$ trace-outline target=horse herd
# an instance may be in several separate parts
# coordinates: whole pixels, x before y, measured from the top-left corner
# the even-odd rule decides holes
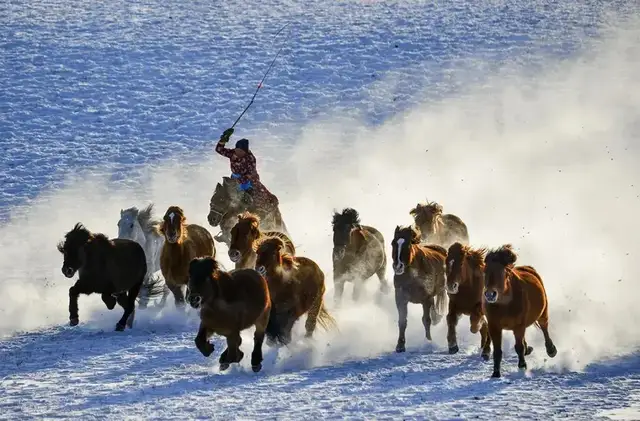
[[[258,215],[247,210],[235,215],[223,240],[213,237],[205,227],[187,222],[184,211],[178,206],[169,206],[161,220],[153,219],[153,204],[141,210],[135,207],[120,211],[118,238],[110,239],[103,234],[91,232],[79,222],[57,246],[64,258],[61,272],[70,279],[78,271],[78,280],[69,290],[70,325],[78,325],[78,295],[99,293],[108,309],[112,310],[117,302],[125,311],[116,325],[118,332],[133,325],[136,300],[141,309],[147,307],[150,298],[161,297],[159,306],[164,306],[171,292],[177,308],[185,308],[185,303],[200,311],[200,325],[195,340],[196,347],[207,358],[215,349],[209,340],[213,334],[224,336],[228,345],[219,358],[221,371],[242,360],[240,331],[255,326],[251,366],[255,373],[262,368],[262,343],[283,345],[290,344],[293,325],[306,313],[306,337],[312,337],[318,323],[327,331],[338,326],[324,305],[325,274],[313,259],[298,255],[290,236],[285,230],[266,230]],[[466,224],[455,215],[445,214],[439,203],[420,203],[409,212],[415,223],[409,226],[396,226],[391,245],[394,293],[398,317],[396,352],[405,352],[408,303],[421,304],[423,309],[422,321],[427,339],[431,340],[431,327],[446,317],[449,354],[457,353],[456,325],[461,314],[469,316],[471,333],[480,333],[482,359],[489,360],[493,343],[493,377],[500,377],[503,329],[514,331],[519,368],[526,369],[525,356],[534,351],[525,341],[525,329],[533,324],[543,331],[547,355],[554,357],[558,351],[549,335],[548,301],[541,276],[532,266],[515,266],[517,257],[509,243],[492,250],[470,247]],[[365,281],[374,276],[378,277],[380,295],[391,292],[387,277],[387,254],[383,235],[376,228],[362,224],[356,209],[348,208],[332,214],[334,301],[339,306],[346,282],[353,282],[353,300],[359,300]],[[228,256],[236,267],[228,272],[216,261],[215,239],[229,245]]]

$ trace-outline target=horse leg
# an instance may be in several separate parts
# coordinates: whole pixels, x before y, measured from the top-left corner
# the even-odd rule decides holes
[[[214,352],[214,345],[208,341],[209,336],[210,338],[211,332],[201,323],[199,328],[198,333],[195,339],[195,344],[197,348],[202,354],[203,356],[208,357]]]
[[[117,302],[116,298],[111,295],[112,294],[106,293],[102,293],[101,296],[102,301],[103,301],[108,309],[109,310],[113,310]]]
[[[340,306],[344,289],[345,282],[344,277],[340,276],[336,278],[334,278],[334,303],[336,307]]]
[[[481,312],[476,309],[476,311],[471,313],[470,318],[470,330],[473,335],[480,332],[481,342],[480,346],[481,350],[481,356],[486,362],[489,358],[490,352],[490,342],[488,338],[488,329],[485,318]]]
[[[551,359],[557,355],[557,349],[549,335],[548,329],[549,321],[548,308],[545,308],[542,314],[539,318],[537,322],[541,329],[544,336],[545,344],[547,354]]]
[[[78,308],[78,298],[80,293],[80,289],[77,281],[76,284],[69,289],[69,314],[70,326],[74,326],[78,325],[79,321]]]
[[[143,294],[140,298],[138,303],[138,307],[141,309],[146,309],[148,306],[149,298],[147,294]],[[143,282],[143,286],[144,285],[150,282],[150,276],[148,271],[144,278]],[[147,262],[147,266],[151,268],[151,262]]]
[[[449,309],[446,318],[448,331],[447,332],[447,339],[449,351],[449,354],[456,354],[459,350],[457,342],[456,332],[456,328],[458,321],[458,314],[455,307],[453,300],[449,301]]]
[[[131,327],[133,321],[132,319],[130,324],[128,319],[132,316],[135,309],[135,304],[137,296],[142,285],[142,279],[138,282],[128,291],[126,305],[123,316],[120,320],[116,325],[116,331],[124,331],[126,325],[130,325],[128,326]]]
[[[406,350],[405,344],[406,342],[405,334],[407,326],[408,301],[406,297],[401,289],[395,288],[395,298],[396,306],[398,313],[398,325],[399,333],[396,348],[396,352],[405,352]]]
[[[307,319],[305,323],[305,329],[306,331],[305,338],[311,338],[316,328],[318,318],[323,302],[323,295],[319,292],[307,313]]]
[[[494,366],[493,371],[492,378],[497,378],[501,377],[500,368],[501,368],[502,352],[502,327],[498,324],[492,324],[489,321],[488,331],[489,329],[489,334],[493,343],[493,358]]]
[[[352,295],[352,299],[354,302],[358,302],[360,298],[365,281],[361,276],[357,275],[352,281],[353,285]]]
[[[527,365],[525,359],[525,352],[526,344],[524,336],[525,336],[525,331],[526,327],[518,327],[513,330],[515,340],[515,344],[514,348],[518,356],[518,368],[526,371]]]
[[[169,289],[170,289],[174,296],[175,304],[176,308],[184,308],[185,306],[185,296],[182,289],[182,286],[178,285],[168,285]]]
[[[251,356],[251,364],[253,372],[259,372],[262,367],[263,356],[262,351],[262,347],[264,340],[265,336],[265,332],[270,316],[270,311],[265,311],[256,321],[255,325],[254,342],[254,347]]]
[[[220,366],[221,371],[228,369],[231,363],[238,363],[243,359],[244,353],[240,350],[240,346],[242,342],[241,336],[239,331],[226,337],[227,341],[227,349],[221,355],[219,360]]]
[[[387,264],[386,257],[385,255],[383,262],[383,263],[380,268],[376,271],[376,275],[378,278],[380,283],[379,292],[385,295],[388,294],[390,290],[390,286],[386,276]]]
[[[120,293],[114,298],[116,299],[118,304],[124,309],[126,309],[127,304],[128,300],[127,297],[127,293]],[[135,306],[134,309],[130,316],[127,320],[126,325],[126,327],[132,328],[134,317],[135,319]]]
[[[425,336],[430,342],[432,339],[430,331],[431,323],[432,321],[430,313],[431,309],[434,304],[432,295],[426,301],[422,303],[423,311],[422,321],[425,329]]]

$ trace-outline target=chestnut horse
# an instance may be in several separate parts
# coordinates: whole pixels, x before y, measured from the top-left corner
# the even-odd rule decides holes
[[[110,239],[102,233],[93,233],[84,227],[81,223],[77,223],[74,228],[65,234],[65,239],[57,245],[58,251],[64,255],[61,271],[65,277],[72,278],[77,271],[79,275],[77,282],[69,289],[69,303],[70,325],[75,326],[79,323],[78,306],[78,298],[80,294],[99,293],[107,308],[112,311],[117,302],[124,310],[124,314],[116,325],[115,331],[123,331],[126,327],[132,328],[135,315],[135,302],[139,295],[147,300],[152,296],[161,296],[164,289],[162,281],[157,280],[143,284],[146,278],[147,270],[146,256],[142,246],[133,240],[123,239]]]
[[[274,231],[278,231],[290,235],[278,207],[272,212],[267,212],[244,200],[246,197],[246,193],[239,191],[238,188],[239,184],[237,180],[224,175],[222,183],[218,183],[210,200],[210,207],[207,219],[209,224],[213,227],[220,226],[220,233],[214,237],[215,240],[229,245],[230,239],[230,231],[234,224],[236,215],[245,211],[249,211],[259,215],[262,221],[261,224],[265,230]]]
[[[402,227],[397,225],[392,242],[392,254],[394,274],[395,300],[399,318],[398,324],[399,330],[396,352],[405,352],[405,334],[407,323],[408,303],[422,304],[423,310],[422,320],[427,340],[431,341],[430,326],[438,324],[447,311],[448,297],[445,284],[445,260],[447,252],[442,246],[427,244],[420,244],[420,231],[413,227]]]
[[[270,322],[266,333],[270,343],[278,342],[286,346],[291,340],[291,331],[294,324],[303,314],[307,313],[307,319],[305,325],[306,333],[305,337],[311,337],[318,322],[326,330],[336,326],[334,318],[329,314],[324,305],[323,298],[325,291],[325,277],[323,272],[314,261],[306,257],[294,256],[286,252],[284,241],[277,237],[268,237],[262,239],[257,249],[256,270],[267,279],[272,302]]]
[[[240,269],[229,272],[222,271],[213,257],[200,257],[192,260],[189,265],[189,292],[187,299],[192,307],[196,309],[201,308],[200,315],[201,322],[195,341],[196,346],[205,357],[209,357],[214,351],[214,346],[208,339],[215,333],[226,337],[227,347],[221,354],[219,360],[221,372],[225,370],[233,363],[239,363],[245,354],[239,349],[242,342],[240,332],[255,325],[254,346],[251,357],[251,365],[254,372],[261,371],[263,361],[262,348],[271,308],[271,301],[266,280],[253,269]]]
[[[365,281],[375,274],[380,282],[380,292],[385,294],[390,290],[386,276],[387,260],[384,244],[384,237],[378,230],[370,226],[360,225],[360,218],[358,212],[352,208],[346,208],[340,213],[334,212],[332,221],[333,233],[333,271],[335,288],[334,293],[334,301],[339,305],[343,292],[345,282],[349,281],[353,282],[353,301],[358,300]]]
[[[459,242],[455,242],[448,250],[446,261],[446,285],[449,296],[449,310],[446,318],[448,327],[447,339],[450,355],[459,352],[456,335],[456,325],[461,314],[468,315],[470,319],[470,331],[474,334],[480,331],[481,341],[481,356],[485,361],[489,360],[491,349],[491,340],[488,334],[488,327],[486,318],[484,314],[483,298],[484,286],[484,260],[486,249],[474,249]]]
[[[187,286],[189,277],[188,271],[191,260],[197,257],[205,257],[210,256],[215,258],[216,253],[215,246],[212,236],[206,228],[196,224],[187,224],[183,209],[177,206],[170,206],[165,213],[159,232],[164,235],[165,240],[161,250],[160,261],[161,271],[167,285],[173,294],[176,307],[184,307],[186,299],[182,288]]]
[[[488,252],[485,258],[485,267],[484,271],[485,287],[484,295],[485,301],[485,310],[488,323],[489,333],[494,346],[493,355],[494,365],[492,377],[500,377],[500,371],[502,356],[502,330],[512,330],[515,338],[515,350],[518,356],[518,368],[526,370],[525,355],[529,355],[533,351],[532,347],[527,345],[525,338],[525,329],[534,324],[543,332],[547,354],[551,359],[557,354],[557,350],[548,332],[549,320],[547,295],[541,277],[532,266],[514,266],[516,261],[517,257],[510,244],[505,244],[499,248]]]
[[[295,256],[295,247],[290,239],[286,234],[276,231],[260,231],[260,219],[258,215],[249,212],[245,212],[237,216],[237,221],[231,230],[231,240],[229,246],[228,256],[235,265],[235,269],[246,268],[255,269],[257,243],[261,238],[268,237],[278,237],[283,240],[287,253]]]
[[[436,244],[446,248],[457,241],[465,245],[469,245],[469,237],[467,228],[465,224],[458,216],[451,214],[443,214],[443,210],[442,206],[435,202],[429,202],[425,203],[418,203],[415,208],[410,210],[410,215],[413,217],[416,227],[420,230],[422,242],[427,243]]]

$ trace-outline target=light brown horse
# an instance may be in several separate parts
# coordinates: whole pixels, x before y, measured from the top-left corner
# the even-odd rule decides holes
[[[269,325],[266,332],[269,342],[276,342],[287,345],[291,340],[291,331],[294,324],[303,314],[307,313],[307,319],[305,325],[306,333],[305,337],[311,337],[318,322],[326,331],[336,326],[334,318],[329,314],[324,305],[323,298],[325,291],[325,277],[323,272],[313,260],[300,256],[293,256],[286,252],[283,240],[276,237],[263,238],[257,248],[256,270],[267,279],[272,302],[272,312]]]
[[[183,209],[177,206],[170,206],[165,213],[162,223],[159,228],[159,232],[164,235],[165,241],[162,247],[160,258],[161,271],[167,285],[173,294],[177,307],[184,307],[186,299],[182,288],[187,286],[189,277],[188,271],[191,260],[197,257],[205,257],[210,256],[215,258],[216,253],[215,246],[212,236],[206,228],[196,224],[187,224]]]
[[[332,220],[333,238],[333,250],[334,300],[336,305],[340,303],[344,288],[345,282],[351,281],[353,285],[353,300],[357,302],[365,282],[375,274],[378,278],[380,283],[380,292],[385,295],[390,289],[386,276],[387,260],[384,244],[384,237],[378,230],[370,226],[361,225],[358,212],[352,208],[346,208],[340,213],[334,212]]]
[[[231,230],[231,240],[229,246],[228,256],[235,265],[235,269],[246,268],[254,269],[257,256],[256,254],[257,244],[261,238],[268,237],[278,237],[282,239],[285,244],[285,251],[291,255],[295,255],[295,247],[290,239],[286,234],[276,231],[260,231],[260,219],[258,215],[251,213],[247,211],[237,216],[238,220]]]
[[[489,360],[491,349],[491,341],[488,331],[488,327],[484,311],[483,301],[484,283],[484,258],[487,250],[483,248],[475,249],[457,242],[448,248],[446,263],[446,284],[449,297],[449,310],[446,318],[448,327],[447,339],[450,355],[459,352],[456,335],[456,325],[461,314],[468,315],[470,319],[470,331],[474,334],[480,331],[481,341],[481,355],[484,360]]]
[[[394,276],[395,300],[399,318],[398,324],[399,330],[396,352],[405,352],[405,334],[407,323],[408,303],[422,304],[423,310],[422,320],[427,340],[431,340],[430,326],[438,324],[446,313],[448,304],[448,297],[445,284],[445,259],[448,252],[443,247],[431,244],[420,244],[420,233],[417,228],[396,226],[392,243],[392,253]]]
[[[488,252],[485,258],[484,276],[485,280],[485,310],[488,322],[489,332],[494,347],[493,354],[494,365],[492,377],[501,377],[500,369],[502,357],[502,330],[512,330],[515,338],[515,350],[518,356],[518,368],[526,369],[525,355],[529,355],[533,351],[532,347],[527,345],[525,338],[525,329],[534,324],[541,329],[544,336],[547,355],[552,358],[557,354],[557,350],[548,332],[549,320],[547,295],[541,277],[532,266],[514,266],[516,261],[517,257],[510,244],[505,244],[499,248]]]
[[[418,203],[415,208],[410,210],[410,215],[413,217],[416,227],[420,230],[422,242],[432,244],[436,244],[446,248],[457,241],[465,245],[469,245],[469,237],[467,228],[465,224],[458,216],[451,214],[443,214],[443,209],[441,205],[435,202],[429,202],[425,203]]]
[[[205,357],[209,357],[214,350],[214,345],[209,342],[209,338],[214,334],[225,336],[227,341],[227,347],[219,357],[220,370],[225,371],[231,363],[239,363],[245,354],[239,349],[242,342],[240,332],[255,325],[254,346],[251,357],[251,365],[254,372],[261,371],[263,358],[262,347],[271,309],[271,301],[266,280],[253,269],[241,269],[230,272],[222,271],[213,257],[202,257],[193,259],[189,265],[189,293],[187,298],[191,306],[196,309],[201,308],[200,315],[201,322],[195,341],[196,346]]]

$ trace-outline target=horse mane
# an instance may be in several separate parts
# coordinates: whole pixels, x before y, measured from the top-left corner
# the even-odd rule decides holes
[[[517,254],[513,250],[511,244],[506,244],[494,249],[490,250],[486,255],[484,259],[484,263],[494,263],[499,264],[506,267],[512,267],[515,263],[517,259]]]
[[[443,256],[447,256],[447,250],[443,247],[439,245],[435,244],[422,244],[423,247],[439,253],[445,255]]]
[[[341,226],[359,226],[361,222],[360,220],[359,213],[355,209],[351,208],[344,208],[340,214],[335,210],[332,220],[332,227]]]
[[[94,233],[90,239],[89,243],[95,245],[103,247],[111,248],[115,246],[114,242],[107,236],[105,234],[99,233]]]
[[[277,236],[272,236],[270,235],[258,240],[259,246],[256,248],[257,252],[261,250],[270,253],[274,253],[279,252],[282,259],[283,265],[288,269],[294,269],[294,270],[298,268],[298,264],[295,259],[295,257],[288,253],[285,249],[286,245],[283,239]]]
[[[81,235],[85,243],[95,235],[85,227],[82,223],[79,222],[75,224],[74,228],[65,234],[64,240],[58,243],[57,248],[59,252],[64,253],[64,247],[70,238],[76,238]]]
[[[459,242],[456,242],[450,246],[448,252],[448,256],[452,257],[455,261],[463,257],[464,257],[467,263],[473,268],[483,268],[485,263],[484,261],[487,250],[486,248],[479,248],[475,249],[467,245],[465,245]]]
[[[396,227],[396,231],[394,237],[397,238],[407,236],[410,238],[411,245],[412,244],[418,245],[421,241],[420,229],[415,226],[408,225],[406,226],[400,226]],[[446,249],[445,252],[446,255]]]
[[[256,223],[256,226],[259,226],[261,220],[259,216],[256,214],[252,213],[247,210],[242,213],[238,216],[238,222],[243,222],[247,223],[251,225]]]
[[[439,204],[435,202],[429,202],[427,199],[427,202],[422,202],[417,204],[414,208],[409,211],[410,215],[414,218],[417,223],[421,224],[437,216],[442,215],[443,211],[443,207]]]

